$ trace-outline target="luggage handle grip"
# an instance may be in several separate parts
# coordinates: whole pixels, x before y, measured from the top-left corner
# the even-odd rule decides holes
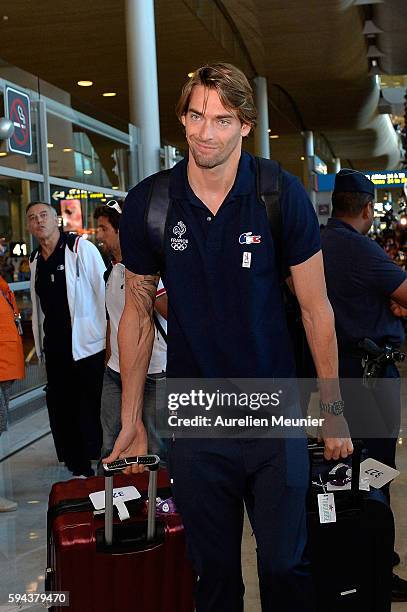
[[[360,471],[360,466],[361,454],[364,447],[364,444],[362,440],[353,440],[354,451],[351,456],[352,473],[351,486],[351,492],[354,497],[359,497],[360,493],[359,489]],[[322,457],[324,454],[324,446],[323,442],[313,442],[308,444],[308,449],[312,455]],[[311,465],[309,469],[312,469]]]
[[[115,473],[119,472],[132,465],[142,465],[146,467],[150,470],[157,470],[160,462],[160,458],[156,455],[151,454],[149,455],[144,455],[134,456],[116,460],[112,462],[103,465],[105,476],[111,476]]]

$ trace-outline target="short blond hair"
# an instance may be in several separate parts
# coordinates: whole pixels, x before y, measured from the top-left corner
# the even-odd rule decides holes
[[[194,86],[201,85],[208,89],[215,89],[224,107],[229,110],[235,111],[237,116],[242,123],[247,124],[254,128],[257,121],[257,110],[254,103],[253,96],[253,91],[247,78],[241,70],[231,64],[225,63],[215,63],[213,64],[207,64],[195,71],[192,76],[183,87],[176,109],[177,118],[181,121],[183,116],[187,113],[193,88]]]

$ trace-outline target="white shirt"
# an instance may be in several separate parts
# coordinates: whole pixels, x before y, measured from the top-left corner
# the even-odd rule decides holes
[[[106,320],[105,313],[105,285],[103,277],[105,265],[97,248],[85,238],[76,237],[72,250],[67,244],[65,248],[65,271],[68,303],[71,318],[72,334],[72,358],[76,361],[95,354],[105,349]],[[30,281],[31,297],[33,310],[32,315],[32,326],[37,356],[42,360],[44,335],[43,330],[44,315],[35,288],[36,271],[38,260],[38,249],[32,253],[30,260],[31,277]]]
[[[107,365],[116,372],[120,372],[119,359],[118,338],[118,329],[125,303],[125,266],[121,263],[115,263],[113,267],[106,284],[106,308],[109,316],[110,324],[110,341],[111,355]],[[166,370],[167,350],[166,343],[155,327],[155,336],[148,374],[153,374],[162,372]],[[163,295],[166,291],[160,279],[157,291],[156,297]],[[166,333],[167,327],[167,321],[157,313],[155,313]]]

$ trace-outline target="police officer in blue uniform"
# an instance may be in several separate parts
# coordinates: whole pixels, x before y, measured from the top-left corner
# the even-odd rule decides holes
[[[392,358],[375,368],[375,375],[379,380],[366,381],[366,359],[370,368],[375,358],[371,351],[369,340],[380,348],[388,347],[389,352],[395,354],[404,341],[404,330],[400,316],[407,305],[407,274],[395,264],[380,246],[366,235],[373,223],[375,191],[374,184],[363,173],[350,169],[343,169],[336,175],[332,203],[332,215],[321,236],[328,296],[334,310],[339,352],[339,369],[343,397],[345,401],[345,413],[353,438],[363,438],[370,456],[390,466],[395,467],[396,444],[400,426],[400,386],[399,373],[395,362]],[[393,600],[407,601],[407,582],[393,574]],[[390,500],[389,486],[383,490]]]
[[[295,376],[295,366],[286,323],[274,244],[264,204],[257,199],[255,158],[242,150],[242,141],[256,124],[256,114],[250,85],[241,71],[229,64],[216,64],[198,69],[184,87],[176,112],[185,129],[190,155],[171,170],[169,193],[171,204],[166,222],[164,281],[169,299],[167,377],[172,378],[218,379],[223,378],[289,378]],[[242,612],[244,589],[241,566],[241,541],[245,503],[256,536],[262,611],[267,612],[310,612],[314,610],[309,568],[303,556],[306,541],[305,498],[309,478],[306,439],[254,438],[249,431],[246,438],[176,438],[169,452],[175,499],[185,526],[188,547],[197,575],[196,612]],[[121,246],[126,272],[126,303],[118,334],[123,383],[122,428],[112,453],[105,461],[146,451],[146,438],[141,419],[142,387],[152,342],[152,311],[160,264],[146,234],[146,210],[154,178],[149,177],[129,192],[120,229]],[[283,240],[282,260],[290,269],[319,376],[328,380],[337,377],[337,353],[332,310],[326,297],[318,223],[314,210],[299,179],[282,171],[281,201]],[[325,421],[325,453],[328,458],[346,457],[353,450],[337,385],[321,391]],[[334,563],[335,553],[327,544],[327,555]],[[342,434],[333,436],[329,425],[335,425]]]

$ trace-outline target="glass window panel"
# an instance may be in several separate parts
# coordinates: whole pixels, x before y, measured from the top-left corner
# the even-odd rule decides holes
[[[115,187],[123,191],[127,190],[129,186],[129,151],[128,146],[85,129],[48,112],[47,116],[49,169],[51,176],[109,188]]]

